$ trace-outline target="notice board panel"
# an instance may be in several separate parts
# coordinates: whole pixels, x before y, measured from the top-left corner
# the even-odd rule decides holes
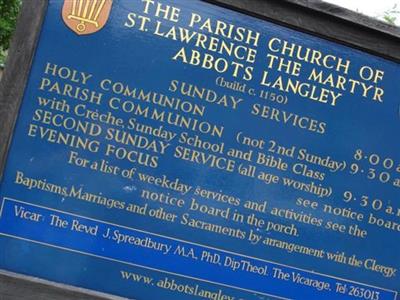
[[[0,188],[1,205],[0,224],[1,269],[86,289],[134,299],[339,299],[395,300],[398,292],[400,209],[398,202],[400,184],[399,129],[399,65],[393,61],[213,4],[200,1],[61,1],[49,0],[11,142]]]

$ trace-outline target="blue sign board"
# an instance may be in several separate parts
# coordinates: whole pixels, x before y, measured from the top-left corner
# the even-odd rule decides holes
[[[0,190],[0,269],[134,299],[247,299],[289,299],[328,300],[343,299],[396,300],[400,287],[400,224],[399,85],[400,69],[398,64],[363,52],[201,1],[172,0],[68,1],[50,0],[12,141]]]

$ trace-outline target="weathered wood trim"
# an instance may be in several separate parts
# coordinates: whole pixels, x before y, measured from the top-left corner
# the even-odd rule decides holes
[[[1,181],[5,165],[7,154],[19,109],[24,93],[37,43],[40,35],[42,23],[47,9],[48,0],[37,0],[33,1],[24,1],[17,26],[6,63],[7,67],[4,71],[0,85],[0,181]]]
[[[366,52],[386,58],[400,63],[400,28],[385,23],[335,5],[318,0],[202,0],[232,9],[263,19],[301,31],[322,37],[326,39],[362,50]]]
[[[108,299],[117,300],[122,300],[126,298],[114,297],[101,293],[94,292],[65,285],[53,283],[48,281],[7,272],[0,272],[0,299],[3,300],[69,300],[73,299],[76,300],[104,300]]]
[[[373,30],[381,32],[389,35],[395,37],[400,38],[400,27],[395,26],[385,22],[367,16],[345,8],[329,3],[319,0],[282,0],[317,12],[318,12],[332,16],[339,19],[353,23],[355,25],[365,27],[369,30]]]

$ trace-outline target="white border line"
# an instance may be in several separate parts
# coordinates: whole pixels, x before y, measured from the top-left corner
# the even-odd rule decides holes
[[[7,199],[12,200],[13,200],[13,199],[5,197],[4,196],[0,209],[0,218],[2,218],[3,208],[5,203]]]
[[[397,300],[398,291],[391,290],[350,280],[317,272],[299,268],[287,265],[250,256],[204,245],[171,237],[153,233],[129,227],[108,222],[63,211],[27,202],[22,201],[8,197],[4,197],[2,205],[0,211],[0,217],[1,219],[5,201],[7,200],[40,208],[85,219],[109,225],[143,233],[184,243],[186,243],[205,248],[211,249],[217,251],[224,252],[232,255],[241,256],[247,258],[281,266],[293,269],[334,279],[368,287],[388,292],[396,294],[393,300]],[[72,250],[73,249],[64,248],[36,241],[38,243],[62,249],[80,253],[84,254],[93,255],[88,253]],[[154,270],[172,274],[185,277],[185,275],[181,275],[165,271],[154,269]],[[35,241],[18,237],[10,236],[19,239],[27,240],[31,242],[35,242]],[[123,261],[115,260],[114,261],[125,263]],[[103,258],[103,257],[94,255],[92,256]],[[291,300],[286,298],[282,298],[280,299]],[[143,267],[145,266],[138,265],[137,266]],[[205,280],[198,279],[197,280],[203,281]],[[0,235],[6,235],[1,233],[0,233]],[[193,279],[197,278],[187,277]],[[256,292],[256,293],[263,294],[263,293]],[[265,294],[268,296],[272,296],[274,295],[269,295]]]
[[[93,257],[111,261],[136,267],[138,267],[154,271],[185,278],[205,282],[211,284],[222,286],[239,290],[247,292],[254,293],[267,296],[276,298],[282,300],[295,300],[290,298],[285,298],[278,296],[261,292],[229,285],[198,278],[167,271],[137,264],[127,262],[116,259],[111,258],[98,255],[77,250],[59,246],[54,245],[42,242],[20,237],[2,233],[0,233],[0,236],[3,236],[16,239],[30,242],[38,244],[71,252],[85,255]]]

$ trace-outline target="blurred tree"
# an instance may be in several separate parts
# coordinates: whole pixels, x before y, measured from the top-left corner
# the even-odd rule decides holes
[[[21,0],[0,0],[0,64],[4,64],[5,57],[10,44],[11,36],[14,30],[19,10],[21,4]]]
[[[383,17],[382,15],[383,20],[393,25],[396,25],[397,19],[400,13],[400,11],[397,4],[395,4],[392,9],[390,9],[384,12]]]

